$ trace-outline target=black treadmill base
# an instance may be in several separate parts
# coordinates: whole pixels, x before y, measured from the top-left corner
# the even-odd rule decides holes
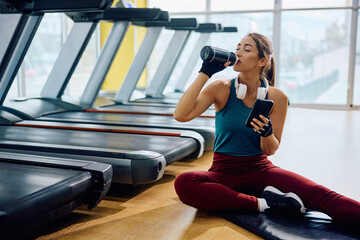
[[[40,230],[54,222],[59,219],[69,214],[74,211],[74,209],[78,208],[84,205],[85,200],[83,198],[71,201],[60,207],[47,212],[44,214],[30,220],[32,221],[22,222],[17,225],[10,228],[2,229],[0,231],[0,239],[14,240],[27,239],[36,239],[36,232]]]

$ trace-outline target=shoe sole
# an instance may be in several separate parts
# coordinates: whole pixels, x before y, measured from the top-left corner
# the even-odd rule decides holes
[[[267,186],[264,190],[264,192],[267,191],[275,193],[280,195],[287,196],[293,198],[299,202],[301,207],[300,208],[300,212],[304,214],[306,213],[305,207],[302,201],[299,196],[294,193],[290,192],[288,193],[284,193],[279,190],[276,188],[271,186]]]

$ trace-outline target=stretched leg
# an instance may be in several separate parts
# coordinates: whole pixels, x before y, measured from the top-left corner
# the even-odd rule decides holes
[[[256,197],[240,193],[230,188],[235,185],[239,186],[243,180],[241,176],[229,175],[215,172],[199,171],[193,171],[191,172],[186,172],[178,176],[175,182],[175,189],[181,201],[196,208],[206,210],[238,209],[252,210],[256,211],[258,207],[258,203]]]
[[[308,208],[326,213],[335,221],[342,224],[354,226],[355,225],[360,227],[360,203],[354,200],[339,194],[298,174],[276,167],[266,170],[264,182],[279,189],[284,192],[293,192],[299,196]]]

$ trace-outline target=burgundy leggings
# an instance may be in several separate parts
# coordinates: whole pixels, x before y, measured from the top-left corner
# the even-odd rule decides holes
[[[206,210],[240,209],[257,211],[258,206],[258,202],[257,198],[266,186],[273,186],[284,192],[293,192],[299,196],[307,208],[328,214],[335,221],[342,224],[360,226],[360,202],[350,199],[295,173],[280,168],[274,165],[267,159],[266,155],[262,155],[247,157],[237,157],[214,153],[214,157],[213,164],[208,171],[193,171],[183,173],[176,178],[175,183],[175,189],[181,201],[196,208]]]

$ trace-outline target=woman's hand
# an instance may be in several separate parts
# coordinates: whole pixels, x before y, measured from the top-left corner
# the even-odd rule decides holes
[[[256,133],[263,137],[267,137],[273,134],[272,124],[271,120],[267,118],[262,115],[259,115],[259,116],[262,121],[258,120],[257,118],[253,118],[253,120],[250,124],[255,128],[253,128]]]
[[[210,63],[205,61],[204,60],[201,68],[199,72],[206,74],[210,79],[212,75],[225,69],[232,62],[228,62],[224,64],[214,63]]]

